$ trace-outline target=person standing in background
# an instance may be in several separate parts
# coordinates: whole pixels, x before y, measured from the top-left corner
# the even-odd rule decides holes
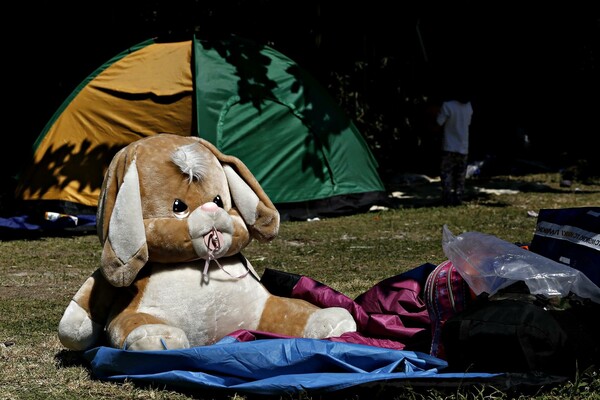
[[[450,99],[443,102],[436,118],[437,124],[442,127],[442,150],[440,172],[443,205],[453,206],[462,204],[465,186],[469,148],[469,131],[473,113],[470,95],[465,89],[461,89]]]

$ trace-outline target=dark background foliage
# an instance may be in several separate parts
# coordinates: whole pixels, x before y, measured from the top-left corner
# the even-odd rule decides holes
[[[235,34],[273,47],[302,65],[330,91],[363,133],[380,164],[381,174],[386,180],[401,172],[437,173],[439,138],[431,122],[437,105],[455,85],[471,88],[475,113],[472,127],[471,160],[482,160],[504,172],[515,173],[520,168],[564,168],[574,165],[585,165],[588,176],[600,173],[595,142],[599,105],[600,14],[591,6],[546,3],[529,6],[500,2],[400,2],[375,0],[367,2],[244,0],[203,2],[198,0],[167,1],[163,0],[121,2],[109,0],[101,2],[21,2],[4,15],[13,23],[5,25],[4,41],[8,108],[6,112],[12,159],[3,158],[4,177],[12,176],[29,157],[34,140],[60,104],[83,79],[104,62],[126,48],[153,36],[164,40],[187,39],[194,33],[201,38],[217,38]]]

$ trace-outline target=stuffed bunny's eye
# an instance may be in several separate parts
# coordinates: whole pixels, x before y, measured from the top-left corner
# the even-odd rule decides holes
[[[223,202],[220,196],[218,194],[213,200],[213,201],[218,207],[223,208]]]
[[[179,199],[175,199],[173,203],[172,209],[174,213],[177,218],[184,218],[188,216],[189,214],[189,210],[187,204],[183,201]]]

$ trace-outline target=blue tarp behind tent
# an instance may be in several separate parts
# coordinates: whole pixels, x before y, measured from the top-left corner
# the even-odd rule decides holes
[[[95,232],[96,228],[96,215],[92,214],[83,214],[81,215],[75,215],[63,216],[51,221],[38,216],[30,215],[18,215],[10,217],[0,217],[0,239],[13,236],[25,236],[28,234],[36,235],[57,233],[64,234],[75,232]]]

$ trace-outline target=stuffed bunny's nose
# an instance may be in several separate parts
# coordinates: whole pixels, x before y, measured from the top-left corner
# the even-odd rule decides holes
[[[200,207],[203,211],[208,212],[214,212],[218,211],[219,208],[216,203],[212,202],[209,202],[205,203]]]

